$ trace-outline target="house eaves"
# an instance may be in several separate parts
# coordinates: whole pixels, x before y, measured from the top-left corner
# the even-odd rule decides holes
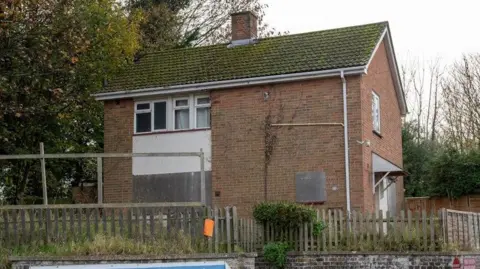
[[[345,76],[352,75],[363,75],[367,73],[366,66],[359,66],[353,67],[318,71],[298,73],[270,76],[257,77],[242,79],[219,81],[184,85],[180,85],[165,87],[158,87],[133,90],[110,92],[100,93],[93,95],[97,100],[102,101],[129,98],[133,98],[154,96],[203,91],[219,89],[225,89],[249,86],[257,86],[276,83],[281,83],[299,81],[321,78],[340,76],[340,74],[343,70]]]

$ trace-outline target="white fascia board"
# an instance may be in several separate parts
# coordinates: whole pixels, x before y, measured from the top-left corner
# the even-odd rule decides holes
[[[389,65],[392,71],[392,75],[396,92],[397,97],[399,104],[401,115],[404,116],[408,113],[404,91],[400,75],[392,40],[390,32],[388,26],[382,34],[374,49],[368,62],[366,66],[367,71],[376,53],[382,42],[385,40],[386,49],[389,63]]]
[[[377,42],[377,43],[374,49],[366,66],[367,70],[371,63],[377,51],[385,37],[388,31],[388,27],[387,29],[386,27],[381,36]]]
[[[158,95],[166,95],[180,93],[195,92],[209,90],[234,88],[238,87],[262,85],[266,84],[288,82],[307,80],[311,79],[327,77],[339,76],[341,71],[343,71],[345,75],[362,75],[366,74],[366,66],[359,66],[355,67],[309,72],[288,74],[271,76],[249,78],[201,83],[185,85],[149,88],[135,90],[101,93],[93,95],[99,101],[120,99],[125,98],[133,98]]]

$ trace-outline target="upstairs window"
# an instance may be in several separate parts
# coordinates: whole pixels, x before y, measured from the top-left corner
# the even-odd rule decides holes
[[[195,104],[196,116],[196,128],[209,128],[210,126],[210,98],[208,97],[197,97],[196,100]]]
[[[167,112],[166,101],[157,101],[153,102],[147,102],[137,103],[135,107],[135,133],[145,133],[153,131],[159,131],[167,129],[167,123],[166,118]]]
[[[157,131],[166,130],[167,128],[167,102],[165,101],[162,101],[158,102],[154,102],[154,130]]]
[[[188,97],[183,99],[175,99],[174,102],[174,129],[177,130],[189,129],[190,125],[189,123],[190,113],[189,101]]]
[[[169,97],[163,100],[147,101],[142,101],[135,103],[135,123],[134,130],[136,134],[147,133],[162,131],[186,130],[193,129],[201,129],[210,128],[210,109],[211,105],[209,95],[194,95],[192,94],[187,96]]]
[[[151,127],[152,115],[151,110],[150,103],[137,103],[135,109],[135,125],[136,127],[135,132],[138,133],[151,132]]]
[[[378,95],[374,92],[372,90],[372,111],[373,127],[373,131],[374,131],[379,134],[380,134],[380,110],[380,99]]]

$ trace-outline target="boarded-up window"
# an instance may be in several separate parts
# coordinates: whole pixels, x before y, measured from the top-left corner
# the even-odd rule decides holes
[[[295,174],[296,184],[296,202],[303,203],[322,203],[326,201],[326,177],[324,172],[299,172]]]

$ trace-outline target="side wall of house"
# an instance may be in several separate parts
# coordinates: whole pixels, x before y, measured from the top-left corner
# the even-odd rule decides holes
[[[120,100],[105,101],[104,106],[104,152],[109,153],[128,153],[132,152],[132,145],[134,105],[132,99],[124,99]],[[131,202],[132,197],[132,158],[104,158],[104,202],[109,203]]]
[[[323,126],[302,126],[270,127],[269,123],[343,123],[342,83],[340,77],[326,79],[215,91],[211,92],[212,104],[212,169],[213,203],[218,206],[237,205],[242,214],[248,214],[256,203],[266,200],[284,200],[295,201],[295,172],[324,171],[326,175],[327,202],[322,207],[331,208],[345,208],[346,203],[345,190],[344,142],[343,129],[341,125]],[[356,156],[351,159],[351,183],[352,205],[363,205],[362,174],[362,146],[355,142],[361,139],[360,86],[360,76],[347,77],[348,91],[348,116],[349,126],[350,156]],[[269,97],[265,99],[265,92]]]
[[[372,187],[372,153],[375,153],[399,167],[403,167],[401,125],[402,125],[401,114],[398,101],[396,94],[392,77],[392,71],[389,66],[385,44],[383,41],[377,50],[369,67],[368,74],[362,78],[361,85],[363,140],[371,140],[371,147],[364,147],[364,154],[363,181],[365,208],[373,210],[375,206],[374,197]],[[380,98],[380,109],[381,135],[373,134],[372,105],[372,91],[375,91]],[[402,208],[404,199],[404,194],[403,179],[400,178],[396,184],[396,195],[397,209]]]

